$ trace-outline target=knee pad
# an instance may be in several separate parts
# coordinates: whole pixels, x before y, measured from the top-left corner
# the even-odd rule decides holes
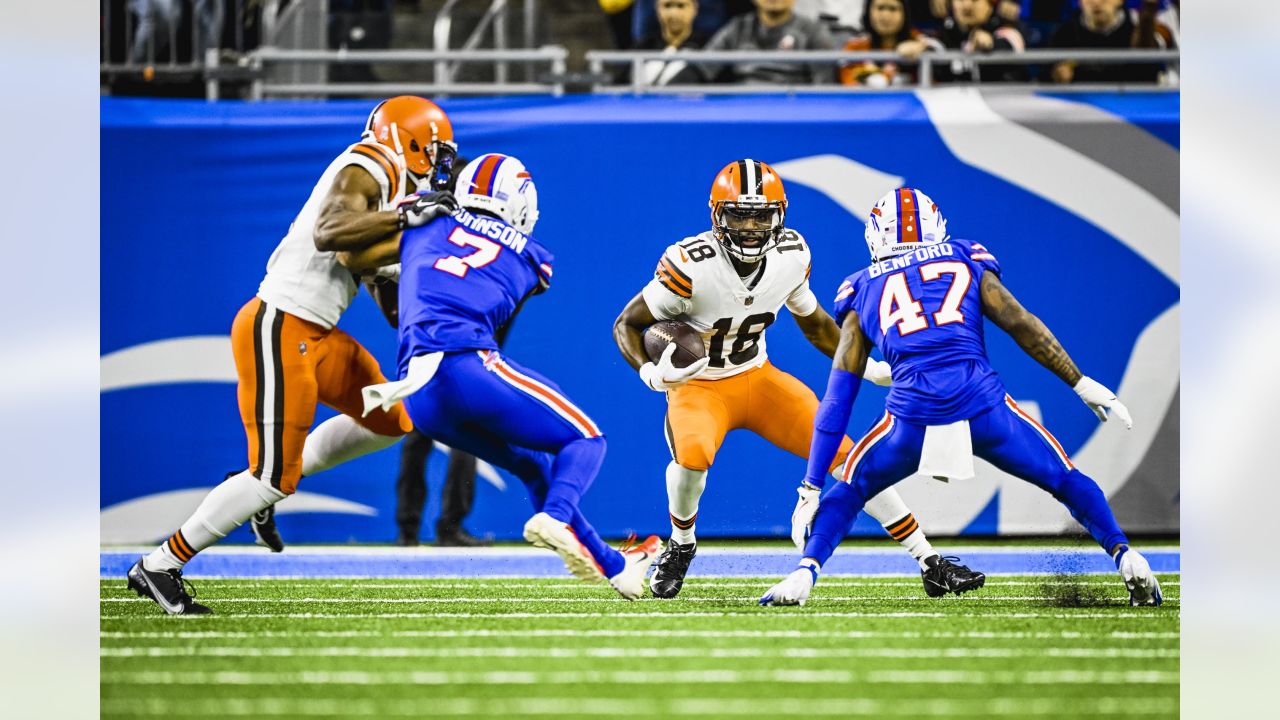
[[[402,404],[398,403],[386,411],[375,411],[362,418],[356,418],[357,422],[367,429],[377,434],[392,437],[399,437],[405,435],[413,430],[413,425]]]
[[[717,448],[715,444],[709,436],[692,435],[676,439],[675,444],[673,459],[678,465],[688,470],[705,471],[709,469],[713,463]]]

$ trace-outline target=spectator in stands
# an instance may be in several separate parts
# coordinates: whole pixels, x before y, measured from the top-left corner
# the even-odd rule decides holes
[[[1127,49],[1131,48],[1162,49],[1173,46],[1172,32],[1155,18],[1160,0],[1144,0],[1139,10],[1125,10],[1123,0],[1081,0],[1079,12],[1053,34],[1050,43],[1053,48]],[[1065,61],[1054,65],[1051,78],[1058,83],[1089,83],[1156,82],[1163,67],[1158,64],[1112,64]]]
[[[918,58],[925,50],[942,48],[940,43],[922,33],[912,25],[909,5],[905,0],[870,0],[865,9],[860,23],[866,29],[865,33],[848,41],[845,45],[845,50],[881,50],[894,51],[910,59]],[[843,84],[865,84],[877,87],[902,84],[908,81],[914,82],[915,72],[903,73],[896,63],[888,62],[882,64],[867,61],[852,63],[840,68],[840,79]]]
[[[634,43],[631,32],[633,7],[635,0],[598,0],[601,10],[605,13],[613,40],[615,49],[622,50],[631,49]]]
[[[816,20],[824,24],[832,35],[836,46],[839,47],[867,28],[863,21],[868,0],[796,0],[794,11],[796,15]]]
[[[671,53],[681,49],[699,49],[706,44],[707,38],[696,31],[695,19],[698,13],[698,0],[658,0],[656,12],[659,20],[659,33],[642,39],[635,49],[648,50],[660,50]],[[648,85],[688,84],[701,82],[702,76],[696,68],[681,60],[646,62],[643,67],[643,82]]]
[[[694,34],[710,38],[718,31],[733,17],[753,10],[752,0],[698,0],[699,9],[694,22]],[[634,0],[632,15],[632,47],[645,39],[660,34],[659,19],[656,11],[659,0]]]
[[[1025,50],[1024,36],[1018,23],[1008,21],[995,13],[996,0],[952,0],[952,13],[944,22],[938,39],[947,48],[973,54],[986,54],[994,51],[1021,52]],[[978,65],[963,61],[954,61],[949,65],[936,65],[938,81],[960,81],[979,79],[983,82],[1002,81],[1025,81],[1028,73],[1024,67],[1007,65]]]
[[[908,7],[916,27],[922,31],[934,33],[941,29],[942,24],[949,15],[949,0],[908,0]]]
[[[178,32],[183,20],[185,0],[128,0],[128,10],[137,20],[130,52],[130,61],[134,63],[153,62],[166,52],[173,53],[177,49],[170,47],[171,36],[176,42]],[[193,62],[203,63],[206,49],[218,47],[223,25],[223,0],[193,0],[192,5],[196,31],[194,35]]]
[[[757,11],[735,17],[711,38],[706,47],[707,50],[758,50],[782,52],[796,50],[829,50],[834,48],[834,41],[825,26],[817,21],[795,15],[793,11],[795,0],[755,0]],[[835,80],[834,63],[771,63],[766,56],[761,61],[724,66],[704,65],[702,70],[708,79],[747,83],[814,84],[830,83]]]

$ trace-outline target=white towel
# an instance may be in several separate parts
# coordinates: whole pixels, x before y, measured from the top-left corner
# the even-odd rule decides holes
[[[951,479],[964,480],[975,476],[970,429],[967,419],[950,424],[938,426],[927,426],[919,464],[918,473],[944,481]]]
[[[422,388],[431,380],[438,369],[444,353],[438,352],[410,358],[405,378],[401,380],[368,386],[362,388],[364,408],[362,416],[366,416],[376,408],[380,408],[385,411],[400,401]]]

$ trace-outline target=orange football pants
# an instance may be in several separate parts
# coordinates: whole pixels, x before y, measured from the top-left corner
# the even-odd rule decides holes
[[[239,310],[232,325],[231,340],[238,378],[238,404],[248,441],[248,459],[252,473],[288,495],[294,492],[301,476],[303,444],[314,420],[317,401],[348,415],[370,431],[383,435],[400,436],[413,429],[409,418],[399,403],[388,411],[375,410],[363,418],[362,387],[387,381],[373,356],[352,337],[338,328],[327,329],[271,306],[255,297]]]
[[[813,424],[819,403],[815,393],[799,380],[767,362],[762,366],[728,378],[711,380],[695,380],[668,392],[667,439],[676,463],[690,470],[706,470],[711,466],[727,432],[736,429],[750,430],[776,446],[803,458],[808,458],[813,431]],[[839,466],[852,448],[853,442],[845,436],[830,470]]]

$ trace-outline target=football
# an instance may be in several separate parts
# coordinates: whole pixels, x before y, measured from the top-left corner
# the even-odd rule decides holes
[[[644,335],[644,344],[646,353],[652,362],[657,362],[669,344],[673,342],[678,346],[672,357],[672,362],[676,368],[683,368],[706,356],[705,344],[700,334],[689,325],[676,321],[660,321],[648,327]]]

